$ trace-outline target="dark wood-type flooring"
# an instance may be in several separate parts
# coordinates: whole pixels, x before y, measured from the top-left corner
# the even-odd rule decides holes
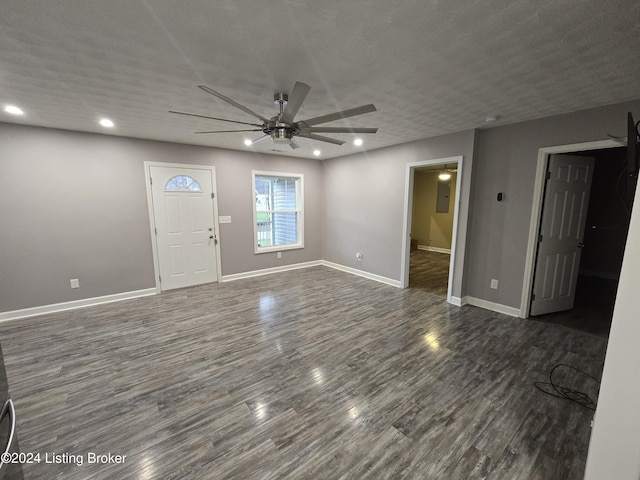
[[[574,309],[530,317],[532,320],[559,325],[589,333],[608,339],[617,289],[618,280],[613,280],[584,275],[579,275],[578,280]],[[447,298],[450,255],[441,253],[422,250],[413,250],[410,255],[410,266],[409,287],[422,290],[441,297]]]
[[[313,268],[168,292],[160,295],[0,324],[0,336],[15,405],[22,451],[80,455],[85,464],[31,464],[24,467],[26,480],[47,479],[426,479],[553,480],[582,479],[593,412],[571,402],[546,395],[532,387],[533,381],[545,381],[552,366],[565,362],[600,378],[606,343],[602,338],[556,325],[508,317],[472,306],[456,307],[435,296],[417,289],[402,290],[324,267]],[[86,465],[88,452],[127,455],[123,464]],[[588,388],[576,377],[569,386]]]
[[[447,296],[450,261],[450,255],[448,254],[423,250],[413,250],[410,254],[409,287],[419,289],[446,298]]]
[[[580,275],[578,279],[574,308],[570,310],[537,316],[531,318],[540,321],[568,327],[597,335],[603,338],[608,338],[610,330],[618,284],[618,280],[606,279],[592,276]]]

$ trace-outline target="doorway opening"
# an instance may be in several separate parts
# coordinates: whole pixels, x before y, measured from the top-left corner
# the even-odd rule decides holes
[[[409,269],[409,288],[416,288],[446,298],[447,296],[455,204],[455,194],[457,182],[457,164],[446,164],[416,167],[414,174],[412,204],[410,264]]]
[[[594,158],[593,177],[588,197],[588,207],[585,218],[579,258],[575,280],[575,293],[570,306],[536,315],[531,303],[535,301],[536,277],[545,274],[540,272],[540,262],[536,262],[541,243],[536,242],[536,254],[532,261],[531,281],[527,287],[527,303],[524,316],[540,321],[558,324],[607,338],[609,333],[630,218],[631,204],[626,194],[624,173],[626,148],[607,141],[574,146],[576,149],[565,149],[560,153],[577,157],[589,157]],[[551,210],[545,198],[545,186],[543,182],[539,201],[540,211],[534,234],[539,238],[546,210]],[[550,157],[557,152],[545,152],[543,173],[547,171]]]
[[[404,237],[402,256],[401,289],[420,285],[422,289],[446,298],[449,303],[459,304],[452,295],[457,237],[457,229],[463,168],[463,156],[407,163],[405,188]],[[438,179],[440,174],[449,174],[449,178]],[[418,211],[414,212],[414,207],[419,204]]]

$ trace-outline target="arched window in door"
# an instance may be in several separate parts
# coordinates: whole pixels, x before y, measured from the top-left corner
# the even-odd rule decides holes
[[[191,177],[186,175],[176,175],[168,180],[164,188],[165,191],[193,191],[198,192],[202,191],[201,187],[197,181]]]

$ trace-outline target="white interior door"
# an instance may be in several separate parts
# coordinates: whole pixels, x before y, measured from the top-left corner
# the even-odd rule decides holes
[[[539,315],[573,308],[581,254],[583,246],[584,231],[594,167],[594,158],[558,154],[550,156],[542,213],[537,257],[534,276],[533,291],[530,314]]]
[[[215,230],[213,199],[213,179],[211,170],[181,167],[150,166],[151,187],[157,251],[161,289],[166,290],[217,281],[217,238]]]

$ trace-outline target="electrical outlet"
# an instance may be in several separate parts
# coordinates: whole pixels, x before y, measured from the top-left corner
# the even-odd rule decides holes
[[[498,280],[496,279],[492,279],[491,282],[491,288],[494,289],[498,289]]]
[[[72,289],[75,288],[79,288],[79,280],[77,279],[70,279],[70,285]]]
[[[277,252],[277,257],[278,259],[282,258],[282,252]]]

